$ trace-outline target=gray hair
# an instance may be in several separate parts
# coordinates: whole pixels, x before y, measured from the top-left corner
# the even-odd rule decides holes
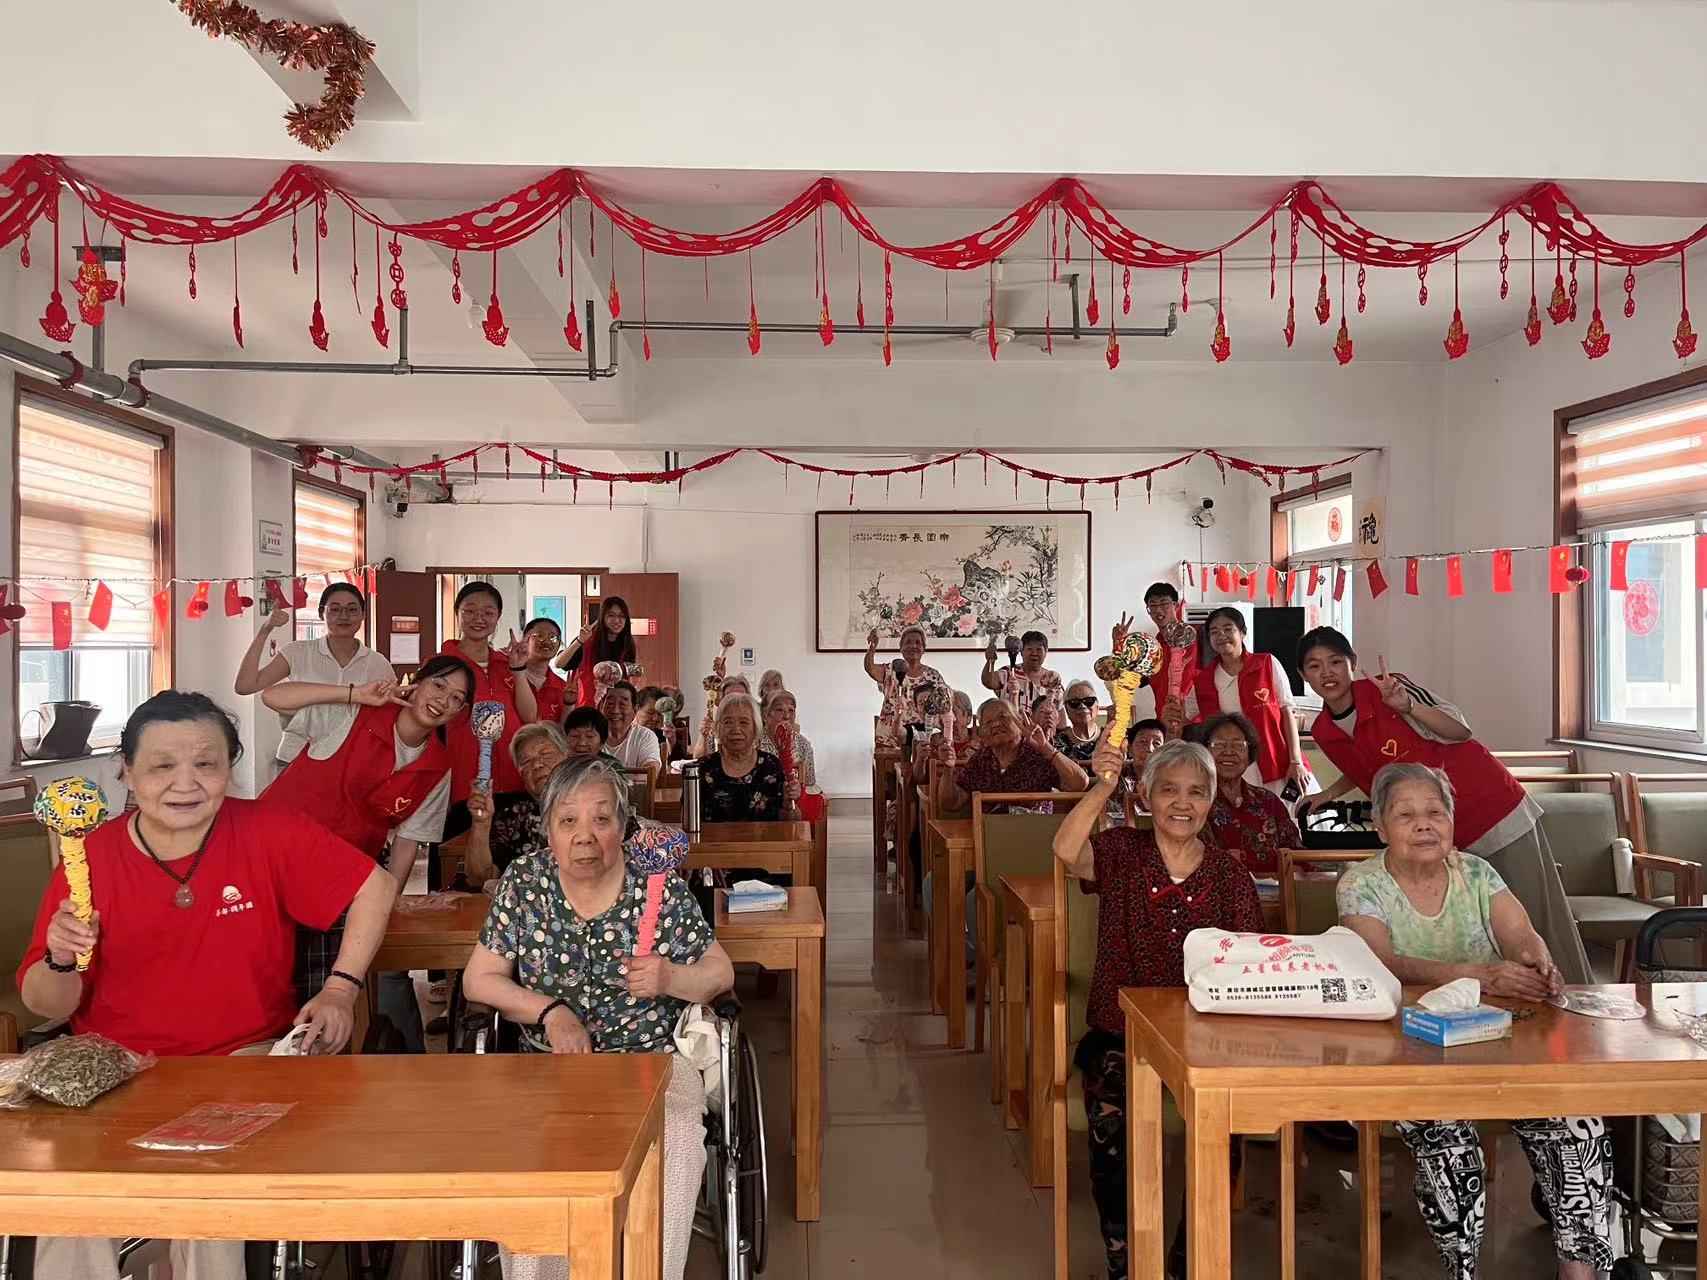
[[[1207,748],[1198,743],[1178,739],[1166,742],[1149,756],[1141,775],[1141,786],[1147,792],[1152,788],[1155,779],[1162,771],[1181,765],[1194,766],[1212,792],[1217,787],[1217,776],[1213,759]]]
[[[547,739],[563,754],[568,754],[568,746],[566,738],[562,731],[556,724],[547,722],[538,722],[525,725],[513,736],[509,748],[512,763],[520,768],[520,757],[524,748],[541,739]]]
[[[763,710],[767,715],[774,708],[779,701],[786,698],[798,710],[798,699],[793,692],[784,687],[780,687],[771,693],[764,703]]]
[[[762,673],[759,682],[761,687],[774,678],[780,689],[784,682],[784,677],[780,670],[774,669],[768,669]]]
[[[986,711],[997,708],[1006,713],[1018,723],[1019,715],[1012,705],[1000,697],[989,697],[978,705],[976,713],[980,720]]]
[[[1069,697],[1073,696],[1073,691],[1081,686],[1090,691],[1092,696],[1096,696],[1096,686],[1089,680],[1080,678],[1069,682],[1064,692],[1065,696]]]
[[[928,638],[924,627],[916,623],[905,626],[898,634],[898,643],[903,640],[910,633],[916,633],[922,643],[928,645]]]
[[[616,817],[619,829],[626,833],[631,811],[627,778],[620,766],[598,756],[567,760],[553,771],[540,798],[541,834],[548,839],[551,817],[562,802],[575,793],[589,787],[606,786],[610,788],[616,808]]]
[[[970,697],[966,692],[959,690],[952,690],[952,705],[955,710],[964,714],[970,719],[974,713]]]
[[[762,712],[757,701],[750,692],[725,695],[718,704],[715,723],[720,725],[729,711],[737,707],[746,707],[749,711],[756,729],[762,726],[763,720]]]
[[[1376,817],[1383,820],[1396,790],[1406,783],[1420,783],[1432,786],[1440,797],[1449,817],[1453,816],[1455,808],[1455,792],[1451,781],[1444,772],[1416,762],[1397,762],[1383,767],[1375,775],[1371,788],[1372,807]]]
[[[732,686],[739,685],[744,692],[751,693],[751,687],[747,677],[743,674],[738,673],[726,676],[719,684],[719,691],[720,697],[726,694]]]

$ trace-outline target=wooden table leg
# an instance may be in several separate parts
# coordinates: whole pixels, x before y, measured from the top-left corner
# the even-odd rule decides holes
[[[945,910],[945,936],[944,940],[947,980],[944,998],[948,1026],[947,1045],[954,1049],[964,1049],[966,1045],[967,998],[966,993],[966,900],[964,855],[956,844],[948,850],[945,880],[935,885],[934,893],[942,898]]]
[[[1185,1207],[1188,1218],[1188,1270],[1191,1275],[1224,1277],[1231,1274],[1231,1214],[1229,1098],[1226,1090],[1188,1089],[1185,1108],[1187,1127],[1187,1191]]]
[[[1159,1277],[1164,1274],[1163,1126],[1161,1080],[1155,1071],[1132,1051],[1136,1041],[1129,1021],[1127,1039],[1128,1259],[1130,1275]]]
[[[629,1197],[623,1229],[623,1280],[662,1280],[662,1133],[650,1146]]]
[[[569,1272],[578,1279],[615,1280],[619,1274],[622,1234],[618,1229],[618,1206],[613,1200],[577,1199],[569,1201]]]
[[[1021,923],[1009,916],[1004,921],[1002,957],[1003,973],[1003,999],[999,1017],[999,1102],[1002,1108],[1005,1128],[1013,1131],[1023,1124],[1017,1097],[1027,1086],[1026,1007],[1027,993],[1025,985],[1028,959],[1026,951],[1026,931]]]
[[[874,873],[879,876],[884,875],[886,868],[886,854],[884,828],[883,776],[884,770],[877,756],[874,752],[872,772],[873,787],[872,796],[872,809],[874,852]]]
[[[1055,994],[1054,943],[1052,926],[1041,924],[1033,925],[1029,946],[1030,972],[1030,1018],[1029,1080],[1027,1091],[1027,1127],[1032,1186],[1044,1187],[1053,1184],[1055,1167],[1053,1126],[1048,1123],[1053,1087],[1053,1021]]]
[[[947,928],[947,901],[943,889],[947,876],[946,842],[939,839],[929,841],[932,890],[931,918],[928,924],[931,973],[932,1014],[946,1014],[948,1007],[948,970],[946,946]]]
[[[1381,1259],[1381,1123],[1361,1121],[1357,1123],[1360,1214],[1360,1253],[1363,1280],[1382,1280]]]
[[[1297,1167],[1298,1151],[1296,1142],[1297,1125],[1288,1123],[1281,1126],[1279,1147],[1280,1175],[1280,1203],[1277,1210],[1280,1232],[1281,1261],[1280,1274],[1281,1280],[1296,1280],[1296,1233]]]
[[[823,820],[813,825],[812,883],[817,890],[821,909],[827,915],[827,835],[828,819],[827,814]]]
[[[822,939],[806,938],[797,940],[793,990],[794,1120],[796,1168],[796,1220],[817,1221],[821,1216],[821,1190],[823,1098],[822,983]]]

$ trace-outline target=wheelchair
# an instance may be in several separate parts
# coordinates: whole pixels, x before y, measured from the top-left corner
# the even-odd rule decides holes
[[[750,1280],[764,1271],[767,1255],[768,1168],[762,1091],[755,1048],[739,1026],[740,1002],[731,991],[711,1003],[718,1036],[719,1088],[705,1116],[706,1165],[695,1213],[694,1234],[715,1244],[726,1280]],[[521,1029],[494,1012],[466,1015],[451,1051],[483,1053],[521,1052]],[[460,1261],[447,1272],[458,1280],[480,1280],[482,1265],[494,1255],[481,1253],[477,1242],[463,1241]]]

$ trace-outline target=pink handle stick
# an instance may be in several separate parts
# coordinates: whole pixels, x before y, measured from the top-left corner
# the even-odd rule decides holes
[[[645,956],[652,953],[660,913],[665,891],[665,879],[669,872],[657,872],[647,877],[646,901],[642,916],[639,922],[635,956]]]

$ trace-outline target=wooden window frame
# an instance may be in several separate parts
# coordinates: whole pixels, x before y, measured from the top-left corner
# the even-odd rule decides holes
[[[169,582],[175,575],[175,433],[172,426],[23,375],[15,376],[11,415],[13,428],[11,497],[12,501],[11,544],[14,577],[25,577],[21,557],[21,405],[26,396],[45,402],[62,404],[83,413],[110,420],[114,426],[149,435],[161,442],[156,454],[155,582]],[[177,637],[176,610],[169,610],[164,635],[156,634],[150,657],[150,687],[155,693],[174,687]],[[34,760],[23,755],[22,708],[18,698],[22,647],[17,631],[12,634],[10,677],[14,703],[13,764],[23,766],[63,762]],[[89,752],[90,756],[110,754],[117,748],[102,748]]]
[[[356,533],[358,544],[357,564],[367,564],[367,495],[364,491],[311,475],[299,470],[292,470],[292,576],[303,577],[297,555],[297,494],[306,487],[354,500],[356,504]],[[372,644],[374,623],[371,613],[372,602],[368,601],[368,609],[361,635],[362,643]],[[293,640],[297,638],[294,620],[290,628]]]
[[[1279,571],[1287,571],[1291,552],[1288,507],[1304,501],[1330,497],[1342,489],[1349,494],[1353,492],[1353,473],[1348,471],[1321,480],[1308,488],[1278,493],[1271,496],[1271,564]],[[1320,552],[1321,548],[1312,548],[1311,552]]]
[[[1555,740],[1586,742],[1612,750],[1657,751],[1653,748],[1632,748],[1627,744],[1589,739],[1589,682],[1585,665],[1592,604],[1587,592],[1578,591],[1552,597],[1554,642],[1553,723]],[[1692,390],[1707,383],[1707,367],[1700,367],[1556,409],[1553,415],[1554,455],[1552,540],[1555,544],[1574,539],[1581,533],[1581,519],[1576,497],[1576,445],[1567,428],[1571,422],[1669,394]],[[1694,518],[1702,505],[1697,500],[1679,518]],[[1660,752],[1700,760],[1700,752]]]

